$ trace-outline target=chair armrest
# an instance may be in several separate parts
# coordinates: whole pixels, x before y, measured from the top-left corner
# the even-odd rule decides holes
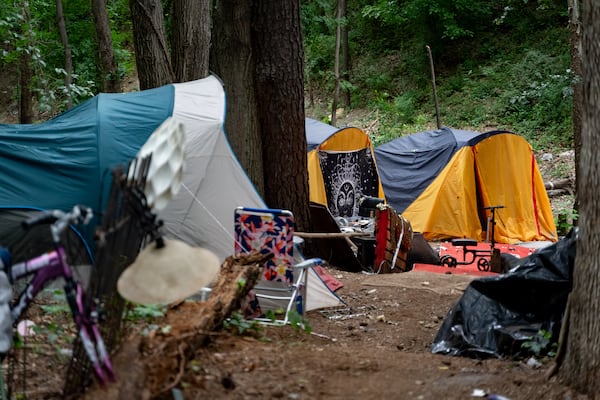
[[[314,258],[307,259],[299,263],[292,266],[293,269],[304,269],[311,268],[318,265],[322,265],[323,261],[322,259],[316,257]]]

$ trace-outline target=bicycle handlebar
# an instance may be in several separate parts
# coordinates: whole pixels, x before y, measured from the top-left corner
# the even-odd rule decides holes
[[[88,224],[93,217],[93,212],[91,208],[81,205],[75,205],[69,213],[61,210],[50,210],[42,212],[41,214],[23,221],[22,224],[23,229],[27,230],[35,226],[45,224],[51,224],[51,230],[54,241],[58,243],[61,233],[71,224],[76,224],[80,223],[84,224]]]
[[[82,223],[87,224],[93,216],[93,212],[91,208],[76,204],[70,212],[64,212],[60,210],[52,210],[44,211],[39,215],[30,218],[22,222],[23,229],[29,229],[34,226],[44,224],[56,223],[60,220],[61,222],[69,224],[72,223]]]

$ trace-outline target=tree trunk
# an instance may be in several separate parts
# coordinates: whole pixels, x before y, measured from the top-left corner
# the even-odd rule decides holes
[[[30,64],[31,58],[29,54],[25,52],[21,53],[20,61],[19,88],[20,92],[19,101],[19,122],[22,124],[28,124],[33,123],[33,95],[30,86],[32,75],[31,65]]]
[[[28,124],[33,123],[33,94],[30,86],[33,75],[31,65],[31,55],[23,50],[20,54],[19,67],[19,122],[22,124]],[[23,12],[27,21],[30,19],[28,4],[26,1],[23,5]]]
[[[297,231],[310,231],[309,202],[303,84],[303,53],[300,14],[300,0],[282,1],[276,0],[258,0],[253,2],[252,15],[252,43],[255,60],[254,71],[260,127],[262,132],[263,164],[265,175],[265,201],[269,206],[291,210],[295,214]]]
[[[132,19],[135,50],[137,71],[141,90],[153,88],[174,82],[174,76],[165,34],[163,10],[161,1],[153,0],[130,0],[130,7]]]
[[[209,72],[209,54],[211,38],[211,0],[173,0],[172,46],[172,56],[175,81],[180,82],[190,81],[206,77]]]
[[[342,14],[341,14],[344,21],[341,28],[341,63],[342,61],[341,77],[342,81],[349,81],[350,65],[350,54],[349,45],[347,17],[347,0],[338,0],[340,4],[339,6]],[[345,107],[350,107],[351,103],[351,97],[350,90],[346,89],[343,91],[344,99],[344,103]]]
[[[94,19],[98,52],[98,58],[101,76],[101,91],[109,93],[117,93],[121,92],[121,80],[119,75],[117,62],[114,54],[110,27],[110,23],[106,9],[106,0],[92,0],[92,11]]]
[[[593,0],[584,0],[582,11],[583,30],[582,35],[582,115],[581,148],[579,163],[578,191],[580,200],[579,209],[579,235],[573,281],[573,287],[570,297],[570,308],[567,323],[569,328],[565,350],[564,361],[558,373],[564,382],[578,391],[596,398],[600,392],[600,322],[598,316],[600,312],[600,255],[597,248],[600,241],[600,229],[597,223],[600,219],[600,193],[597,188],[600,183],[600,163],[598,157],[598,141],[600,137],[600,116],[597,111],[600,107],[600,3]]]
[[[341,36],[342,12],[341,8],[344,0],[338,0],[338,6],[336,14],[336,38],[334,54],[334,77],[335,81],[334,86],[334,94],[332,103],[331,116],[331,125],[336,126],[337,122],[337,106],[339,101],[340,91],[340,56]]]
[[[71,50],[69,45],[64,16],[62,4],[62,0],[56,0],[57,20],[58,28],[64,53],[65,63],[65,73],[64,81],[66,90],[67,100],[67,107],[69,110],[72,106],[71,85],[72,81],[73,67]]]
[[[250,25],[251,21],[251,6],[249,2],[241,2],[234,0],[220,0],[215,2],[212,33],[213,41],[210,58],[211,68],[224,82],[227,98],[227,105],[225,127],[229,141],[242,166],[254,184],[259,194],[264,195],[264,182],[262,158],[262,143],[258,119],[252,68],[253,62]]]
[[[581,146],[581,129],[582,86],[580,78],[582,73],[581,58],[581,0],[569,0],[569,17],[571,68],[574,75],[578,78],[574,85],[573,100],[573,110],[572,114],[573,124],[573,136],[575,156],[576,173],[575,175],[577,180],[579,165],[578,160],[580,156]],[[573,208],[578,209],[578,199],[577,192]]]

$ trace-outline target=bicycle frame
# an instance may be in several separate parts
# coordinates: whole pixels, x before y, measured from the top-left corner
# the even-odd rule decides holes
[[[27,276],[34,275],[30,281],[20,293],[15,302],[11,304],[11,316],[14,326],[30,305],[32,301],[43,289],[48,283],[62,277],[65,281],[64,289],[67,301],[80,338],[82,342],[95,374],[99,381],[103,385],[110,381],[116,380],[112,365],[98,326],[99,315],[93,303],[86,307],[82,285],[74,279],[72,271],[67,261],[65,248],[59,241],[59,234],[66,226],[65,221],[59,219],[52,228],[52,233],[55,243],[54,250],[28,260],[5,267],[5,271],[9,278],[11,284],[18,280]]]
[[[31,281],[27,285],[20,293],[17,300],[11,307],[11,315],[14,323],[22,316],[29,306],[34,297],[41,292],[47,283],[61,277],[72,278],[72,274],[69,268],[65,268],[64,255],[64,249],[60,246],[57,250],[46,253],[26,261],[15,264],[6,271],[10,281],[13,282],[30,275],[35,274]]]

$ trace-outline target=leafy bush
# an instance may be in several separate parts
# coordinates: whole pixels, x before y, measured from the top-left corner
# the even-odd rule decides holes
[[[370,118],[378,120],[373,139],[376,145],[403,135],[435,126],[435,111],[425,44],[430,44],[434,57],[441,120],[443,125],[480,131],[507,129],[523,135],[536,150],[572,147],[572,99],[573,85],[577,79],[570,70],[569,41],[564,3],[546,0],[510,0],[506,2],[461,1],[452,2],[412,0],[402,3],[382,1],[363,1],[349,8],[348,23],[351,46],[361,44],[361,50],[352,47],[353,67],[349,81],[352,85],[352,106],[370,109]],[[332,60],[333,51],[326,55],[323,48],[319,55],[319,65],[327,69],[326,59]],[[305,38],[310,44],[313,37],[309,32]],[[307,57],[308,66],[312,64],[310,52]],[[319,0],[311,3],[325,4],[327,0]],[[320,69],[322,76],[328,73]]]

